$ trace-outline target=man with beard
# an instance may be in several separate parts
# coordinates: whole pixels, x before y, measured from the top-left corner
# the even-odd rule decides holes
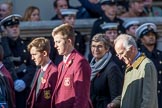
[[[139,46],[139,50],[144,53],[145,53],[145,55],[153,61],[156,67],[157,71],[157,78],[158,76],[157,86],[158,100],[159,108],[162,108],[162,102],[161,104],[162,98],[162,52],[157,49],[156,46],[157,34],[156,29],[157,31],[156,27],[157,28],[155,24],[151,23],[146,23],[138,27],[136,31],[136,35],[139,39],[141,41],[141,45]]]

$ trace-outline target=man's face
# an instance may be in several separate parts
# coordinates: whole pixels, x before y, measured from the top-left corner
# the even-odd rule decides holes
[[[105,4],[101,6],[103,7],[102,8],[106,15],[115,16],[117,13],[117,6],[115,5],[109,5]]]
[[[122,41],[120,41],[116,43],[115,46],[115,50],[117,55],[119,59],[124,61],[126,65],[127,63],[128,67],[130,64],[131,66],[131,64],[134,59],[135,55],[133,54],[136,54],[132,52],[135,52],[133,50],[133,46],[132,46],[128,49],[124,48],[123,45]]]
[[[136,12],[139,13],[143,12],[144,7],[144,3],[142,1],[140,2],[135,2],[131,4],[132,9]]]
[[[156,44],[156,38],[154,33],[150,32],[149,31],[146,35],[141,38],[141,42],[146,46],[151,46]]]
[[[63,20],[64,23],[67,23],[71,25],[72,26],[74,26],[76,17],[75,15],[67,15],[69,16],[65,16]]]
[[[111,29],[106,31],[106,36],[111,40],[109,41],[113,43],[116,38],[118,34],[117,30],[115,29]]]
[[[35,63],[37,66],[41,66],[45,64],[44,63],[45,59],[44,61],[45,55],[44,57],[45,53],[46,52],[42,52],[42,53],[36,50],[38,49],[36,47],[32,47],[30,50],[31,58]]]
[[[9,5],[5,4],[1,4],[0,7],[0,19],[2,19],[10,15],[11,14],[11,10],[9,9]]]
[[[67,9],[68,7],[68,5],[67,0],[58,0],[57,5],[57,7],[55,7],[55,10],[57,14],[61,14],[60,11],[62,9]]]
[[[5,28],[5,31],[8,37],[13,39],[17,39],[20,34],[20,29],[18,24],[14,25],[8,26]]]
[[[68,39],[63,38],[62,34],[60,33],[57,34],[56,33],[54,37],[53,37],[55,45],[54,47],[56,48],[60,56],[61,55],[67,55],[69,52],[68,53],[69,45],[70,44]]]

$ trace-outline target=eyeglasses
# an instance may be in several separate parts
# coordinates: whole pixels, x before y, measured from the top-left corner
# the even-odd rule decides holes
[[[94,46],[96,45],[91,45],[91,48],[96,49],[94,48],[99,49],[101,49],[105,47],[102,45]]]
[[[116,54],[116,56],[120,58],[120,57],[124,57],[127,53],[129,51],[126,50],[120,53]]]

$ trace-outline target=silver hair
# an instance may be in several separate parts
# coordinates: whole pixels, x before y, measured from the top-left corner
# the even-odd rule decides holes
[[[137,48],[137,46],[136,42],[133,37],[127,34],[121,34],[114,40],[114,44],[116,44],[120,39],[123,43],[123,47],[128,51],[132,45],[133,46],[136,48]]]

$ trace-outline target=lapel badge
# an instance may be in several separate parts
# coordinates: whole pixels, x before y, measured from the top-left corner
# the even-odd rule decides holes
[[[45,80],[42,76],[41,78],[41,82],[42,84],[46,83],[46,78]]]
[[[71,78],[68,77],[64,78],[64,86],[70,86],[70,79]]]
[[[50,90],[44,90],[44,98],[46,99],[50,99],[51,97],[51,95]]]
[[[66,67],[70,67],[71,63],[72,65],[72,60],[71,60],[66,63]]]

